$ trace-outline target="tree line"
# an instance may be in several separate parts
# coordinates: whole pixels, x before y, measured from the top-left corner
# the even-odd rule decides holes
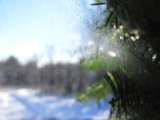
[[[20,64],[20,63],[15,57],[11,56],[5,61],[1,61],[0,64],[0,84],[1,86],[14,85],[19,86],[17,85],[26,86],[37,87],[41,89],[41,90],[45,92],[49,92],[57,94],[68,94],[73,93],[82,92],[87,89],[87,87],[96,82],[100,81],[103,77],[102,72],[97,72],[84,70],[79,64],[54,64],[50,63],[43,65],[45,66],[39,67],[37,65],[37,61],[33,60],[30,61],[24,65]]]

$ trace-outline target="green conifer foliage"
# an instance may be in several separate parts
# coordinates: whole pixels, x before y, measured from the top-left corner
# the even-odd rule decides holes
[[[104,58],[102,64],[101,62],[102,60],[98,59],[88,66],[89,69],[97,70],[104,69],[107,71],[104,77],[108,84],[105,83],[105,87],[102,85],[104,90],[109,84],[111,89],[114,96],[110,103],[112,107],[111,110],[111,117],[117,117],[123,120],[125,119],[130,120],[160,120],[160,86],[160,38],[160,0],[108,0],[106,1],[99,1],[91,5],[106,5],[107,11],[111,12],[106,19],[105,23],[102,27],[97,29],[112,29],[110,33],[107,33],[112,44],[121,50],[121,59],[117,57],[118,62],[114,60],[114,64],[120,67],[111,66],[106,68],[108,58]],[[92,92],[96,91],[96,88],[100,83],[93,87],[91,87]],[[96,93],[93,97],[99,96]],[[85,61],[81,64],[84,66]],[[104,84],[102,81],[101,84]]]

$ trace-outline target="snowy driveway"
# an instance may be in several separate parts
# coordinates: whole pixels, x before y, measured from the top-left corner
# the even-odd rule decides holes
[[[14,89],[7,88],[5,89],[0,89],[0,120],[87,120],[105,120],[108,118],[109,114],[109,110],[110,106],[104,101],[100,102],[101,106],[100,108],[96,102],[97,101],[91,101],[90,103],[86,104],[77,102],[76,98],[72,97],[59,97],[48,95],[43,95],[41,94],[37,91],[33,89],[27,88],[14,88]]]

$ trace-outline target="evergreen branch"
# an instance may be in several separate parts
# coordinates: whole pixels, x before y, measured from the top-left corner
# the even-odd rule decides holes
[[[110,23],[112,16],[113,18],[114,13],[112,12],[111,11],[106,21],[105,25],[108,26],[109,22]]]
[[[103,5],[107,3],[102,2],[98,2],[100,3],[93,3],[90,5]]]
[[[113,97],[111,101],[108,102],[112,105],[111,113],[113,114],[116,110],[118,112],[116,113],[117,117],[119,117],[123,114],[121,113],[128,115],[136,111],[141,107],[145,105],[154,106],[154,101],[150,101],[150,98],[157,98],[157,97],[153,95],[154,91],[157,91],[157,88],[155,84],[150,84],[153,82],[149,81],[153,79],[148,78],[145,83],[141,84],[135,79],[130,79],[130,77],[126,74],[119,71],[115,71],[111,73],[114,75],[114,79],[113,79],[109,76],[111,75],[105,74],[105,76],[104,76],[108,83],[111,87],[113,91],[113,93],[116,93],[114,99]]]

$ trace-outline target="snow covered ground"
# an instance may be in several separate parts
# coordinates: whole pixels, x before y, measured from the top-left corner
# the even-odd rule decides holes
[[[61,97],[49,95],[43,95],[38,91],[34,89],[28,88],[10,88],[6,87],[8,88],[0,88],[0,120],[106,120],[109,116],[109,111],[110,107],[107,103],[107,101],[101,101],[99,106],[96,101],[91,101],[87,104],[78,102],[75,97]]]

